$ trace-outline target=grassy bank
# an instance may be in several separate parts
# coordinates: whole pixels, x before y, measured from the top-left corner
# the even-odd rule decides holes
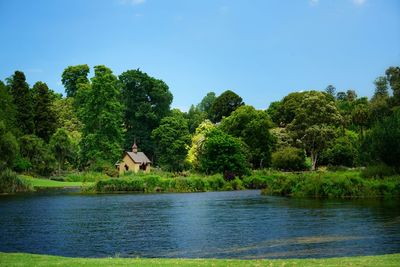
[[[77,182],[59,181],[47,179],[37,178],[32,177],[23,175],[21,175],[20,178],[29,183],[35,188],[58,188],[71,187],[75,187],[88,186],[93,184],[94,183],[86,182]]]
[[[208,176],[204,176],[196,174],[189,174],[174,176],[168,173],[132,174],[118,178],[101,180],[96,182],[93,186],[87,188],[88,191],[97,192],[189,192],[222,191],[248,189],[262,189],[264,194],[303,197],[324,197],[333,198],[356,197],[389,197],[400,196],[400,176],[394,176],[382,178],[362,178],[359,170],[352,170],[332,172],[331,171],[311,172],[289,173],[267,170],[262,171],[255,171],[249,176],[239,179],[238,178],[231,181],[225,181],[221,175]]]
[[[93,266],[97,267],[104,266],[397,266],[400,261],[400,254],[396,254],[373,256],[350,257],[338,258],[310,259],[288,259],[266,260],[242,260],[220,259],[149,259],[115,258],[68,258],[64,257],[40,255],[20,253],[0,253],[0,265],[5,266]]]

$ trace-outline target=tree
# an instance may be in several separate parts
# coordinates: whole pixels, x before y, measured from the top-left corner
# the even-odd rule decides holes
[[[29,86],[26,82],[26,79],[24,73],[20,71],[15,71],[14,75],[9,78],[7,82],[14,100],[14,102],[17,111],[16,118],[20,129],[23,134],[30,134],[34,132],[34,116],[32,102],[31,100],[32,96],[30,91]]]
[[[386,71],[385,73],[388,81],[392,90],[393,90],[393,95],[394,101],[396,105],[400,105],[400,67],[389,67]]]
[[[280,111],[282,107],[282,102],[280,101],[274,101],[276,102],[271,102],[267,110],[267,112],[272,121],[275,125],[279,127],[280,121]]]
[[[3,121],[1,119],[0,122],[0,171],[4,170],[6,168],[11,168],[14,160],[19,150],[18,144],[16,139],[12,133],[8,131]]]
[[[335,127],[339,125],[342,121],[342,117],[337,108],[333,99],[324,93],[315,91],[308,91],[298,110],[294,119],[290,125],[289,128],[295,138],[300,141],[310,156],[312,161],[312,170],[315,170],[319,154],[328,144],[329,140],[335,136]]]
[[[128,70],[120,75],[119,78],[122,84],[122,97],[124,105],[124,124],[126,129],[125,138],[125,149],[128,149],[132,144],[132,142],[135,138],[140,144],[141,148],[147,155],[152,156],[154,155],[154,144],[151,135],[152,131],[157,128],[160,124],[161,119],[168,115],[170,111],[170,107],[173,97],[167,85],[161,80],[156,79],[139,70]]]
[[[249,173],[248,163],[247,161],[245,149],[242,142],[240,140],[225,133],[221,130],[216,128],[207,134],[199,155],[200,169],[203,172],[207,174],[219,173],[223,173],[225,179],[230,180],[237,176],[241,177],[242,176]]]
[[[274,143],[273,138],[269,133],[272,123],[268,115],[265,111],[257,110],[251,106],[242,106],[232,112],[230,116],[225,118],[221,122],[221,129],[232,136],[239,138],[248,146],[249,150],[250,161],[255,168],[262,168],[270,165],[271,159],[271,151]]]
[[[40,138],[35,135],[24,135],[19,139],[20,147],[20,153],[22,158],[30,164],[26,165],[29,166],[29,170],[34,172],[40,175],[49,176],[52,172],[54,168],[54,159],[53,155],[50,150],[49,146]]]
[[[375,99],[381,97],[387,98],[389,97],[388,88],[388,83],[386,77],[382,76],[381,76],[374,80],[375,88],[375,90],[374,95],[372,99]]]
[[[192,165],[194,169],[198,170],[199,168],[199,161],[198,157],[202,147],[205,140],[205,136],[213,129],[215,128],[215,125],[208,119],[204,121],[196,128],[195,133],[192,137],[190,149],[189,148],[188,154],[187,161]]]
[[[397,168],[398,171],[400,171],[400,161],[399,163],[400,155],[400,110],[396,110],[392,115],[375,124],[371,131],[367,137],[364,142],[367,143],[365,146],[370,148],[370,155],[373,161],[378,162],[382,162],[390,166]]]
[[[156,154],[157,160],[161,167],[166,170],[171,171],[180,171],[184,170],[185,166],[185,160],[187,156],[188,148],[190,141],[190,136],[188,128],[187,121],[184,117],[182,113],[177,113],[172,116],[169,116],[162,119],[159,127],[152,131],[152,136],[156,145]]]
[[[364,130],[368,127],[370,119],[370,112],[369,108],[368,103],[364,104],[360,104],[356,105],[351,114],[353,123],[357,126],[359,127],[360,135],[361,138],[365,137],[364,136]]]
[[[332,85],[328,85],[325,90],[325,92],[332,96],[333,98],[336,94],[336,88]]]
[[[297,148],[288,146],[278,150],[272,154],[272,166],[277,169],[289,171],[296,171],[305,170],[306,168],[306,158],[304,150]]]
[[[196,129],[200,124],[203,121],[207,118],[207,113],[203,112],[197,107],[196,107],[193,105],[192,104],[189,110],[186,114],[186,117],[188,121],[189,131],[191,134],[195,132]]]
[[[8,89],[8,88],[1,80],[0,82],[0,121],[4,122],[6,128],[10,129],[14,134],[17,132],[16,125],[16,114],[17,112],[16,107],[14,103],[14,100]]]
[[[121,155],[122,150],[121,146],[123,141],[122,130],[123,108],[120,102],[120,89],[117,78],[113,75],[111,70],[102,65],[94,66],[95,75],[91,80],[91,85],[78,93],[85,95],[80,99],[84,99],[83,104],[79,112],[80,117],[83,124],[81,146],[81,158],[83,164],[95,164],[96,162],[105,161],[112,164],[118,160]]]
[[[347,95],[346,93],[341,91],[342,92],[338,92],[336,95],[336,99],[339,101],[343,101],[347,100]]]
[[[346,100],[351,102],[356,100],[357,99],[357,95],[355,91],[356,90],[349,90],[351,89],[347,90],[346,95]]]
[[[42,82],[37,82],[33,87],[34,94],[33,95],[34,116],[35,130],[35,134],[39,137],[43,139],[47,142],[50,140],[51,135],[55,132],[56,126],[56,116],[52,108],[53,103],[52,102],[52,96],[46,84]]]
[[[58,175],[60,175],[62,170],[64,169],[64,165],[67,158],[68,157],[72,154],[73,149],[72,147],[72,143],[67,131],[63,128],[59,128],[54,134],[51,138],[50,142],[50,146],[53,152],[55,157],[58,164]]]
[[[284,127],[292,122],[300,106],[300,105],[304,98],[306,94],[306,92],[293,92],[295,93],[291,93],[283,98],[280,102],[280,104],[275,104],[276,106],[274,107],[276,110],[273,115],[273,120],[276,125],[280,127]],[[272,110],[268,111],[272,113]]]
[[[88,80],[87,76],[90,70],[89,69],[88,65],[85,64],[83,65],[70,66],[65,69],[62,74],[62,84],[64,85],[67,96],[68,97],[74,97],[76,94],[81,84],[89,84],[89,80]]]
[[[205,112],[208,116],[209,118],[210,114],[210,110],[212,106],[216,99],[216,94],[213,92],[209,92],[202,100],[197,106],[197,107],[201,112]]]
[[[242,98],[235,93],[229,90],[227,90],[217,97],[213,103],[210,109],[210,119],[215,123],[216,123],[221,121],[223,117],[227,117],[235,110],[239,107],[245,104],[242,100]]]

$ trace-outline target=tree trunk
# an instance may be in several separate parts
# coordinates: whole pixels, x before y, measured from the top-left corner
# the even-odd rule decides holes
[[[314,151],[310,151],[312,152],[310,154],[312,163],[311,170],[314,171],[316,170],[316,165],[317,161],[318,153]]]

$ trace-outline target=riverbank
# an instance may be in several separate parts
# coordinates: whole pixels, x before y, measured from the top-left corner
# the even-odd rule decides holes
[[[225,259],[157,259],[125,258],[69,258],[65,257],[41,255],[21,253],[0,253],[0,264],[3,266],[88,266],[94,266],[98,267],[103,266],[397,266],[400,261],[400,254],[394,254],[374,256],[345,257],[341,258],[304,259],[284,259],[262,260],[247,260]]]
[[[196,174],[190,174],[174,177],[169,174],[164,173],[138,174],[132,174],[118,178],[108,179],[98,181],[91,186],[85,188],[86,192],[102,193],[125,192],[143,192],[147,193],[162,192],[191,192],[224,191],[248,189],[262,189],[263,194],[272,195],[304,197],[344,198],[351,197],[396,197],[400,196],[400,175],[381,178],[363,178],[359,170],[331,171],[303,172],[296,173],[290,172],[281,172],[270,170],[262,170],[260,171],[255,171],[250,175],[241,179],[237,178],[233,180],[229,181],[224,180],[222,175],[204,176]]]

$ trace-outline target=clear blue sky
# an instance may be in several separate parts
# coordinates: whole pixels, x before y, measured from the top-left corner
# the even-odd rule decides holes
[[[63,69],[69,65],[88,64],[91,68],[95,65],[103,64],[109,67],[118,75],[126,70],[139,68],[150,75],[163,80],[168,84],[174,96],[173,106],[186,110],[192,104],[197,104],[207,92],[214,91],[218,94],[229,88],[242,96],[245,102],[260,109],[268,108],[269,102],[279,100],[289,92],[312,89],[322,90],[329,84],[335,85],[338,90],[355,89],[360,96],[371,96],[374,90],[373,81],[378,75],[383,75],[386,68],[392,65],[400,65],[400,1],[394,0],[184,0],[0,0],[0,79],[4,80],[18,70],[24,71],[31,86],[37,81],[44,81],[56,92],[65,92],[60,80]]]

